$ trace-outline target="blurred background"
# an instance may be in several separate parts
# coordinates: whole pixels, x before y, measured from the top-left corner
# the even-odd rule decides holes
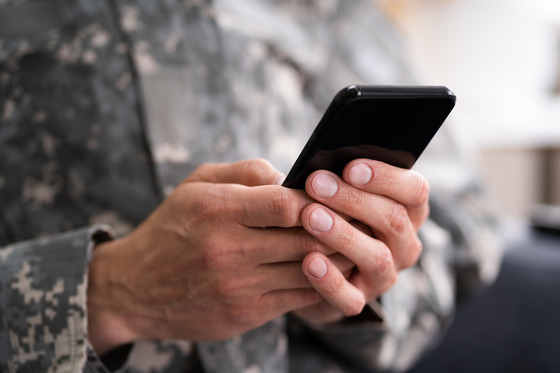
[[[529,218],[535,204],[560,204],[560,0],[376,0],[385,8],[408,40],[411,56],[421,78],[428,84],[436,82],[449,86],[457,94],[458,104],[453,114],[454,123],[479,152],[479,162],[490,190],[507,216],[513,219]]]
[[[499,275],[495,283],[458,309],[454,322],[442,340],[410,373],[454,372],[458,373],[537,372],[560,372],[559,312],[560,262],[560,209],[542,209],[542,206],[560,206],[560,0],[375,0],[386,9],[407,40],[410,57],[423,84],[445,84],[457,93],[457,105],[450,121],[473,149],[490,193],[504,215],[506,250]],[[527,222],[533,222],[536,227],[546,227],[551,221],[556,230],[531,229]],[[550,215],[551,220],[541,218]]]

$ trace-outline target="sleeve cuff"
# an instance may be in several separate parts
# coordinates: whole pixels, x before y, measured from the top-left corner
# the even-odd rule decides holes
[[[130,356],[133,346],[132,344],[126,345],[112,351],[102,358],[98,356],[88,340],[87,345],[87,363],[85,371],[87,373],[107,373],[111,372],[116,373],[120,373],[125,371],[125,366]]]
[[[0,370],[15,371],[23,370],[46,371],[83,371],[87,356],[87,320],[86,307],[87,269],[92,250],[97,243],[110,239],[112,230],[104,226],[94,226],[49,237],[36,239],[15,244],[0,249],[0,347],[2,351]]]

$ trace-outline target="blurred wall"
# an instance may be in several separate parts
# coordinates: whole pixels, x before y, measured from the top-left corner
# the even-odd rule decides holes
[[[409,42],[410,54],[421,81],[427,84],[446,84],[454,90],[459,99],[452,120],[467,136],[471,136],[479,151],[479,162],[490,189],[507,215],[522,218],[529,217],[533,203],[560,203],[560,1],[544,0],[377,0],[391,15]]]

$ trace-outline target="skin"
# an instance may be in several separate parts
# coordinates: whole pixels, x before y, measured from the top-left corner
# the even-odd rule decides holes
[[[264,160],[256,159],[229,164],[205,164],[194,171],[131,235],[97,246],[90,264],[88,288],[88,331],[91,345],[101,355],[120,345],[145,339],[178,339],[194,341],[211,341],[229,338],[255,328],[283,314],[291,312],[308,322],[318,324],[336,322],[345,317],[359,314],[367,303],[389,289],[395,282],[398,271],[416,263],[422,249],[416,231],[427,217],[429,188],[424,178],[414,171],[400,169],[370,160],[356,160],[347,165],[342,178],[326,171],[318,171],[309,176],[305,192],[277,186],[282,175]]]

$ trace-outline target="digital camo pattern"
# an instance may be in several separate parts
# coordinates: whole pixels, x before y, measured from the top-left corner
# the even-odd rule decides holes
[[[167,193],[202,162],[265,157],[286,173],[334,93],[347,84],[410,84],[416,82],[406,66],[398,36],[367,0],[214,0],[0,0],[0,238],[1,254],[0,355],[2,371],[19,372],[43,371],[62,372],[103,372],[107,370],[85,341],[85,281],[91,230],[63,233],[77,227],[108,223],[119,235],[130,231],[149,214]],[[268,372],[351,371],[362,365],[378,370],[400,370],[411,364],[443,329],[453,311],[455,299],[494,275],[499,256],[491,219],[471,169],[460,163],[461,156],[444,131],[423,157],[419,167],[429,176],[434,191],[432,220],[420,232],[425,248],[418,266],[402,272],[395,287],[369,308],[362,319],[317,330],[290,318],[281,318],[237,338],[219,343],[199,343],[168,341],[135,343],[123,372]],[[441,174],[441,159],[464,181],[451,186],[431,175],[434,163]]]
[[[126,44],[120,40],[111,8],[104,1],[39,1],[19,1],[14,5],[3,5],[1,13],[6,17],[20,9],[32,12],[35,8],[26,6],[42,4],[38,11],[44,12],[47,4],[61,14],[46,29],[28,30],[23,34],[0,39],[0,198],[3,232],[0,245],[101,222],[109,223],[121,233],[132,228],[157,205],[158,198],[151,171],[149,158],[139,114],[139,103],[132,79]],[[14,23],[14,29],[21,23]]]
[[[1,276],[0,298],[2,306],[0,316],[0,344],[1,370],[11,372],[75,372],[80,371],[85,360],[86,330],[85,298],[86,294],[86,271],[90,250],[103,232],[100,228],[87,228],[63,234],[53,238],[37,239],[32,242],[25,242],[4,247],[0,251],[0,272]]]

